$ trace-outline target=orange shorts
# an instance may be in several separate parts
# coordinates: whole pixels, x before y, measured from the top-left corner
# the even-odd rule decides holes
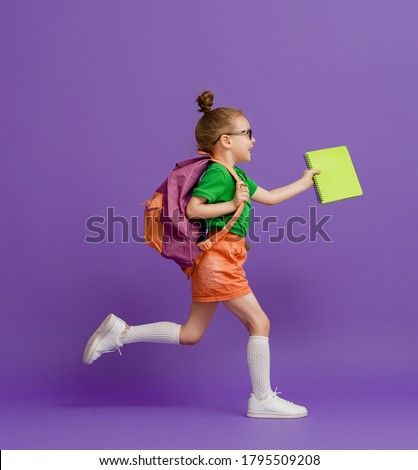
[[[247,251],[245,247],[245,238],[229,232],[227,232],[226,236],[222,239],[218,241],[208,250],[203,251],[202,257],[191,275],[192,301],[197,302],[201,302],[220,301],[237,298],[251,292],[243,267],[242,267],[247,258]]]

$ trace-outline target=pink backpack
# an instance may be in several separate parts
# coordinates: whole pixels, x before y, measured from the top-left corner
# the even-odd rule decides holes
[[[213,158],[210,154],[198,151],[202,156],[177,163],[164,182],[156,189],[152,198],[140,203],[142,205],[146,204],[144,211],[144,237],[148,246],[158,250],[161,255],[176,262],[187,276],[188,280],[202,257],[204,251],[209,249],[227,233],[240,216],[245,204],[243,201],[224,228],[211,237],[207,239],[204,227],[204,219],[189,219],[186,215],[186,208],[194,188],[197,184],[210,162],[216,162],[225,165],[236,181],[242,181],[238,176],[231,165]]]

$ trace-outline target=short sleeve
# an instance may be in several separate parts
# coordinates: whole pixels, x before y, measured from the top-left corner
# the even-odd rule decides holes
[[[249,197],[251,198],[252,196],[255,192],[258,186],[253,180],[247,177],[247,182],[249,190]]]
[[[249,190],[249,195],[251,199],[252,196],[255,192],[258,186],[256,182],[247,176],[247,174],[242,170],[241,169],[242,175],[243,175],[246,182],[247,186]]]
[[[210,204],[211,203],[217,200],[224,192],[226,183],[224,173],[221,168],[213,168],[209,167],[206,171],[201,179],[197,185],[192,192],[192,196],[200,196],[206,198]]]

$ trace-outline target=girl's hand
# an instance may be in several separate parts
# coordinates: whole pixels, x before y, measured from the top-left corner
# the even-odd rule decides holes
[[[314,185],[313,176],[314,174],[318,174],[322,172],[319,170],[310,169],[306,169],[304,172],[303,176],[300,179],[307,188],[309,188]]]
[[[244,182],[242,181],[237,181],[236,184],[236,189],[235,196],[233,200],[234,205],[236,209],[238,208],[242,201],[247,202],[249,198],[249,191]]]

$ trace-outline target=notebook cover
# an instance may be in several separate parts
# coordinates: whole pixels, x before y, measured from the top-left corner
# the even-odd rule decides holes
[[[304,158],[308,169],[320,170],[322,173],[313,175],[314,187],[318,202],[325,204],[354,197],[361,196],[363,192],[348,150],[346,146],[339,146],[330,148],[322,149],[305,153]]]

